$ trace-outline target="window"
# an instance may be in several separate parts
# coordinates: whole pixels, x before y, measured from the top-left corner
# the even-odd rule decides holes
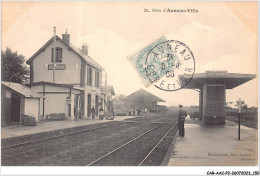
[[[91,87],[92,83],[92,69],[90,67],[88,70],[88,76],[87,74],[88,80],[88,85],[90,85]]]
[[[55,58],[55,62],[62,62],[62,48],[56,47],[56,52],[55,53],[56,57]],[[53,58],[54,54],[54,48],[52,48],[51,62],[53,63],[53,60],[54,56]]]
[[[99,73],[100,72],[96,71],[95,78],[95,86],[98,87],[99,87]]]

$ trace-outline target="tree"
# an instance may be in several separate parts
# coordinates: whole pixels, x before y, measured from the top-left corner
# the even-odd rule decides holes
[[[233,104],[233,102],[226,102],[226,108],[228,109],[232,109],[231,104]]]
[[[1,50],[1,56],[2,54],[1,63],[1,73],[2,75],[1,80],[4,81],[12,82],[21,83],[25,82],[29,77],[29,70],[28,68],[25,64],[25,57],[22,55],[18,55],[17,52],[13,52],[8,46],[5,51]]]
[[[119,94],[115,96],[115,101],[123,101],[126,96],[123,94]]]
[[[241,109],[247,109],[248,107],[246,103],[245,104],[245,100],[241,100]],[[236,100],[235,105],[236,106],[238,107],[239,103],[239,100]]]

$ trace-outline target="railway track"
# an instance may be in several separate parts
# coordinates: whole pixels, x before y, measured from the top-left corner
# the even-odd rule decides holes
[[[119,123],[109,125],[105,125],[100,127],[94,128],[83,130],[78,131],[66,134],[63,134],[63,133],[59,135],[44,138],[28,141],[26,142],[22,142],[14,144],[3,146],[1,148],[2,150],[5,149],[16,147],[23,146],[21,145],[26,145],[39,142],[48,140],[53,139],[61,138],[64,137],[73,135],[86,132],[94,130],[96,130],[108,127],[113,126],[120,124],[124,123],[123,122],[119,122]]]
[[[106,130],[102,132],[104,133],[108,133],[106,132],[112,129],[109,128],[115,128],[116,125],[120,129],[120,125],[124,125],[124,124],[129,122],[125,121],[119,123],[103,126],[101,127],[78,131],[66,134],[51,137],[39,139],[21,143],[14,144],[2,147],[2,154],[1,158],[5,160],[6,159],[15,157],[21,155],[28,154],[28,155],[32,152],[38,151],[60,145],[65,144],[68,142],[76,141],[82,138],[82,135],[84,135],[84,133],[98,131],[96,130]],[[52,139],[56,141],[52,141],[53,143],[54,144],[45,145],[44,142],[49,143]],[[72,135],[72,138],[67,138]],[[59,138],[60,141],[55,140]],[[79,137],[75,137],[76,134]],[[25,149],[22,148],[24,145]],[[96,133],[100,133],[100,131],[99,132]],[[42,146],[40,145],[43,144]],[[10,154],[7,153],[12,153]]]
[[[12,148],[18,148],[19,151],[19,147],[27,145],[33,145],[30,147],[33,147],[39,143],[42,142],[55,139],[59,139],[66,138],[70,136],[77,135],[89,132],[91,131],[92,132],[96,130],[104,129],[109,127],[113,127],[124,124],[125,123],[121,122],[115,124],[103,126],[101,127],[84,130],[74,132],[66,134],[50,137],[39,139],[21,143],[19,143],[7,146],[2,147],[2,157],[1,155],[2,160],[5,159],[10,158],[24,154],[30,153],[35,151],[49,148],[66,143],[69,141],[75,141],[80,139],[82,137],[80,136],[72,139],[62,140],[59,142],[55,142],[54,144],[41,146],[41,147],[34,148],[22,151],[23,152],[11,152],[16,154],[7,155],[3,155],[4,152],[11,149]]]
[[[23,142],[15,144],[5,146],[1,147],[2,150],[5,149],[16,147],[24,145],[26,145],[39,142],[45,141],[47,140],[60,138],[73,135],[86,132],[94,130],[96,130],[108,127],[114,126],[120,124],[124,123],[122,122],[118,122],[120,123],[109,125],[108,125],[100,127],[89,129],[78,131],[66,134],[64,134],[48,137],[35,140],[27,141],[28,142]]]
[[[157,128],[161,127],[169,121],[174,119],[170,119],[161,123],[159,122],[155,122],[160,124],[152,128],[131,140],[118,147],[105,155],[103,155],[103,156],[88,164],[86,165],[88,166],[99,165],[103,165],[102,160],[103,160],[121,150],[127,146],[131,145],[132,144],[136,141],[143,137],[149,133],[150,133],[156,129],[159,129]],[[171,131],[176,127],[177,122],[175,122],[171,127],[160,139],[150,151],[145,156],[137,165],[140,166],[142,166],[144,163],[151,155],[155,150],[161,143],[166,137],[169,133]]]
[[[21,145],[26,145],[38,142],[45,141],[52,139],[55,139],[64,137],[73,135],[77,134],[91,131],[101,129],[108,127],[109,127],[122,124],[125,123],[131,123],[133,122],[138,123],[136,122],[141,123],[145,122],[143,121],[137,121],[135,120],[140,118],[140,117],[132,119],[135,121],[127,120],[121,122],[115,123],[114,123],[110,125],[105,125],[100,127],[92,128],[84,130],[82,130],[66,134],[63,134],[63,133],[59,135],[43,138],[29,141],[17,143],[9,145],[5,145],[3,146],[2,144],[1,150],[6,149],[14,147],[23,146]],[[156,123],[162,123],[160,122],[153,122]]]
[[[119,143],[115,142],[113,144],[109,142],[110,147],[102,151],[101,155],[105,154],[105,151],[111,150],[113,146],[116,147],[116,143],[122,145],[111,152],[102,157],[102,159],[106,158],[111,155],[117,153],[120,149],[130,145],[130,144],[148,134],[151,133],[160,127],[165,126],[165,124],[173,124],[168,122],[173,119],[171,119],[161,122],[156,119],[153,121],[149,121],[148,123],[143,119],[138,123],[132,123],[127,121],[123,121],[119,123],[83,130],[61,135],[34,140],[26,142],[3,146],[2,149],[2,165],[21,165],[25,162],[29,163],[24,165],[39,165],[37,163],[43,163],[41,165],[47,165],[42,162],[47,156],[47,158],[51,157],[49,163],[56,163],[56,161],[53,162],[53,154],[55,155],[54,158],[59,155],[65,158],[65,164],[62,160],[59,165],[71,165],[66,163],[66,156],[71,156],[72,158],[79,157],[77,164],[75,163],[72,165],[83,165],[80,163],[89,163],[89,165],[96,165],[97,161],[96,156],[91,150],[85,150],[83,156],[74,156],[73,151],[66,154],[67,155],[62,154],[64,149],[74,147],[80,146],[85,143],[92,146],[106,145],[107,143],[102,140],[96,140],[100,138],[97,136],[102,136],[106,141],[110,139],[110,135],[123,131],[122,136],[126,135],[126,138]],[[151,152],[147,152],[146,160],[142,161],[141,166],[146,161],[157,148],[174,127],[176,122],[164,135],[157,143],[154,147]],[[127,133],[127,131],[132,131],[135,133]],[[135,134],[139,135],[133,139],[133,138]],[[131,140],[123,144],[122,142],[126,141]],[[99,157],[98,162],[102,161]],[[55,151],[60,152],[55,154]],[[96,162],[89,162],[94,160]],[[15,161],[18,159],[20,161]]]

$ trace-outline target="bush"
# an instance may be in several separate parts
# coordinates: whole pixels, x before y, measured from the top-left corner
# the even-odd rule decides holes
[[[36,126],[37,124],[36,118],[32,116],[26,115],[24,115],[21,120],[22,124],[25,126]]]

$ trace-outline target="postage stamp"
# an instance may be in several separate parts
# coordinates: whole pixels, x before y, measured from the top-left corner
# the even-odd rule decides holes
[[[195,70],[195,60],[192,51],[183,43],[179,41],[175,40],[168,40],[164,37],[160,38],[129,58],[130,61],[136,69],[143,82],[146,87],[153,85],[158,88],[162,90],[169,91],[175,91],[180,89],[187,85],[193,77]]]
[[[131,56],[128,58],[130,62],[131,62],[141,78],[142,81],[146,87],[149,87],[152,83],[150,79],[152,78],[147,77],[147,64],[146,60],[149,53],[153,48],[159,44],[167,41],[167,39],[163,36],[147,46],[143,49],[132,56]],[[154,74],[154,78],[157,74],[159,76],[157,72],[155,76]],[[162,74],[161,76],[163,76]]]

